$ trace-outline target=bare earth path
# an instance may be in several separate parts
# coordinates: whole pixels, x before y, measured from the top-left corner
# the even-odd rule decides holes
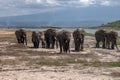
[[[120,52],[119,52],[115,49],[116,50],[100,49],[94,48],[95,42],[94,37],[86,36],[85,38],[85,42],[84,47],[85,47],[84,51],[80,52],[74,52],[73,49],[74,51],[73,39],[71,39],[71,53],[65,54],[57,54],[59,53],[59,49],[46,49],[40,48],[36,49],[30,48],[33,46],[30,40],[28,46],[25,46],[16,44],[16,41],[13,30],[3,30],[1,31],[0,32],[0,80],[120,80],[120,68],[119,66],[115,66],[107,65],[107,61],[109,63],[116,62],[120,62]]]

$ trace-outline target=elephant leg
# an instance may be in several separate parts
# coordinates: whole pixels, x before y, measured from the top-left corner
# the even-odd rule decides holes
[[[42,41],[42,48],[45,48],[45,43],[46,42]]]
[[[17,39],[18,43],[20,43],[20,39]]]
[[[111,42],[111,49],[114,49],[114,44],[115,43]]]
[[[52,43],[51,48],[54,49],[55,41],[55,39],[53,39],[51,43]]]
[[[81,43],[79,41],[77,44],[77,51],[80,51],[81,49]]]
[[[46,43],[47,43],[47,48],[50,48],[50,41],[48,39]]]
[[[60,48],[60,53],[62,53],[62,48],[63,46],[61,42],[59,42]]]
[[[103,48],[105,48],[105,41],[103,41],[102,49]]]
[[[76,40],[75,43],[75,51],[78,51],[78,44]]]
[[[80,50],[83,51],[83,43],[81,43],[81,47]]]
[[[100,41],[97,41],[96,46],[96,48],[99,48],[100,47],[99,42]]]
[[[69,53],[70,53],[70,39],[68,42],[68,45],[67,45]]]
[[[24,40],[22,36],[20,40],[22,41],[20,42],[24,44]]]
[[[39,44],[40,42],[38,40],[37,44],[37,48],[39,48]]]

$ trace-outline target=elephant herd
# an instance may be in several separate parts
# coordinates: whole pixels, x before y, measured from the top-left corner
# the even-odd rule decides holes
[[[96,47],[99,48],[100,46],[100,42],[102,42],[102,48],[113,49],[114,49],[115,46],[118,50],[117,43],[117,41],[118,33],[112,30],[113,31],[109,31],[101,29],[101,30],[96,31],[95,33],[96,43]]]
[[[48,29],[45,31],[39,32],[33,31],[32,34],[32,40],[31,40],[33,44],[34,48],[39,48],[40,42],[42,47],[43,48],[54,49],[56,45],[56,49],[57,48],[59,47],[60,49],[60,53],[65,52],[65,53],[70,52],[70,45],[71,37],[73,36],[75,47],[75,51],[83,51],[84,46],[82,45],[84,45],[84,41],[85,31],[84,29],[79,28],[75,30],[74,29],[73,33],[70,32],[66,30],[58,31],[55,29]],[[107,31],[102,29],[95,32],[96,45],[96,48],[99,48],[100,46],[100,42],[102,42],[103,46],[102,44],[102,48],[114,49],[114,47],[115,45],[118,50],[117,43],[117,41],[118,33],[114,31]],[[26,43],[27,46],[27,36],[26,36],[27,34],[25,30],[23,29],[18,29],[20,30],[16,30],[15,33],[18,43],[24,43],[22,44]]]

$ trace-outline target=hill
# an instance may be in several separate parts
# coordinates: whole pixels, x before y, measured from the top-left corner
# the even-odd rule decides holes
[[[106,24],[101,24],[103,25],[99,26],[99,28],[112,29],[120,29],[120,20],[112,22],[110,22]]]

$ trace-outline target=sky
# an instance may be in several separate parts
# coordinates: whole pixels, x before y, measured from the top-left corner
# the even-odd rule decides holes
[[[61,26],[65,26],[67,25],[71,26],[82,25],[84,22],[83,26],[84,24],[86,26],[87,24],[90,25],[94,23],[97,25],[106,24],[106,23],[115,21],[120,20],[120,0],[0,0],[0,22],[8,22],[11,24],[13,24],[13,22],[22,22],[26,23],[27,22],[32,22],[30,25],[34,23],[34,22],[38,22],[40,24],[44,23],[44,25],[51,25],[60,26],[57,24],[65,24]],[[20,23],[22,24],[24,23]]]
[[[27,15],[31,14],[42,13],[51,12],[67,8],[75,9],[78,8],[76,9],[81,8],[79,9],[83,8],[96,7],[120,7],[120,0],[0,0],[0,17],[12,16]]]

